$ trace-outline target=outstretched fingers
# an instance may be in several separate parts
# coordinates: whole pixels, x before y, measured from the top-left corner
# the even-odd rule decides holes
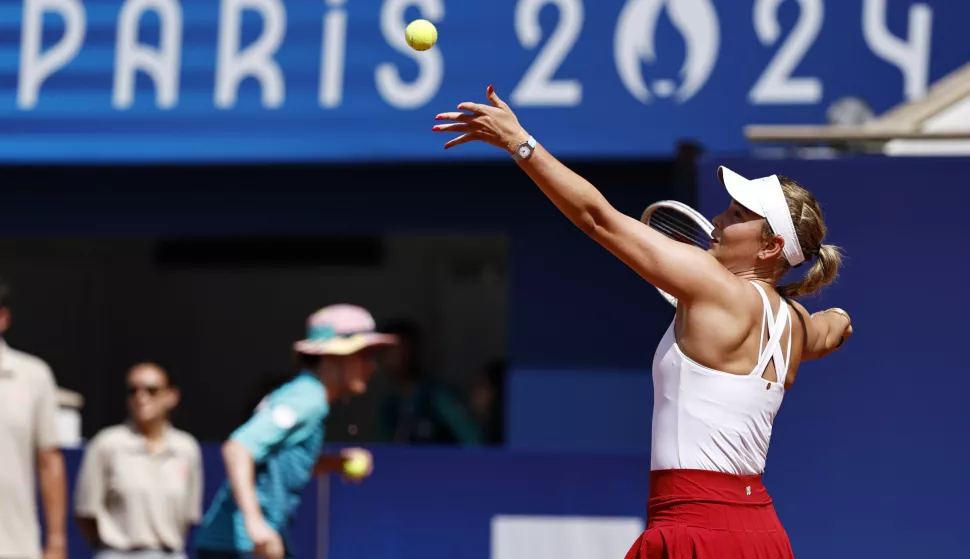
[[[488,118],[497,114],[497,104],[495,107],[485,104],[470,102],[463,102],[457,106],[458,111],[440,113],[435,117],[435,121],[451,121],[451,123],[434,125],[433,132],[443,132],[458,133],[462,134],[448,142],[443,146],[447,149],[477,140],[487,141],[488,135]],[[494,105],[496,101],[490,97],[489,101]]]
[[[479,103],[471,102],[464,102],[459,104],[457,108],[464,111],[468,111],[476,115],[483,115],[488,114],[489,110],[494,110],[493,108],[487,105]]]
[[[492,85],[489,85],[486,92],[489,102],[496,108],[503,110],[509,110],[510,108],[498,95]]]
[[[444,145],[444,148],[447,149],[460,145],[474,141],[477,139],[474,133],[469,132],[451,140]]]
[[[438,132],[443,132],[462,133],[473,132],[481,129],[481,126],[475,123],[460,123],[442,124],[433,126],[433,131]]]
[[[460,112],[447,112],[436,115],[435,120],[446,120],[460,122],[470,122],[474,121],[477,115]]]

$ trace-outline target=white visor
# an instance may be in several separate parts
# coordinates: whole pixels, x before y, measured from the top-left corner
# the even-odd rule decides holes
[[[791,266],[797,266],[805,260],[779,179],[776,175],[750,180],[721,165],[718,169],[718,177],[731,197],[742,206],[766,219],[773,231],[784,239],[783,253]]]

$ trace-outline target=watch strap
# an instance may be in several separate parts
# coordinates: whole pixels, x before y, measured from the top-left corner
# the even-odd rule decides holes
[[[535,149],[537,142],[535,138],[530,135],[528,139],[522,142],[520,142],[511,147],[511,153],[514,160],[518,161],[526,158],[531,156]],[[523,157],[519,152],[520,148],[524,146],[529,146],[529,156]]]

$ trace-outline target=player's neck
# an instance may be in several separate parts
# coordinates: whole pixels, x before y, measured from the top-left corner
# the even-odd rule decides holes
[[[778,279],[775,270],[772,265],[761,263],[757,263],[754,265],[748,265],[740,267],[735,267],[729,268],[732,273],[739,278],[751,281],[759,281],[770,285],[774,285]]]

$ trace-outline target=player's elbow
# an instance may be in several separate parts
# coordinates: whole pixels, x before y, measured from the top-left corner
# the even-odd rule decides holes
[[[578,224],[580,228],[585,234],[598,243],[602,245],[607,237],[607,231],[593,219],[589,218],[584,220]]]
[[[576,224],[589,236],[602,244],[605,240],[611,236],[616,222],[615,217],[616,210],[605,201],[601,203],[592,203],[587,205],[580,214]]]
[[[579,229],[589,236],[595,239],[598,226],[596,219],[595,214],[584,208],[574,216],[572,220]]]
[[[837,350],[839,345],[839,338],[831,339],[827,336],[813,346],[805,349],[802,354],[801,360],[805,361],[822,359]]]
[[[826,336],[825,343],[825,355],[829,354],[839,349],[843,342],[842,336],[838,333],[831,333]]]

